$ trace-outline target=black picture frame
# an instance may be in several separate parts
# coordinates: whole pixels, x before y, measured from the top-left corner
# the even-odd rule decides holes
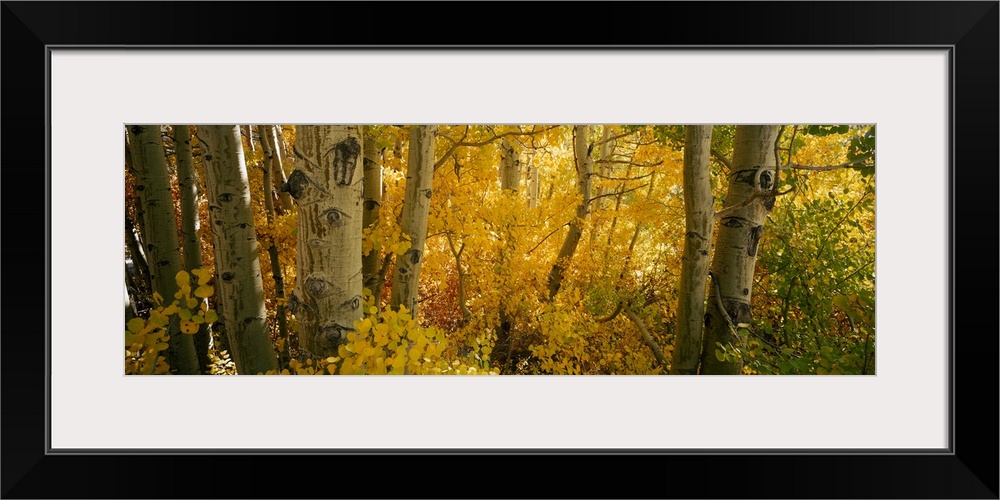
[[[994,310],[997,300],[994,220],[998,205],[998,27],[1000,3],[994,2],[664,2],[599,4],[430,3],[208,2],[2,2],[3,154],[8,242],[3,249],[9,268],[29,270],[27,275],[8,275],[2,350],[2,498],[410,497],[803,498],[998,498],[997,330]],[[363,453],[333,456],[181,453],[152,453],[80,455],[47,453],[46,338],[48,319],[49,250],[47,185],[48,47],[169,46],[412,46],[499,46],[516,39],[533,47],[575,45],[595,48],[684,46],[689,47],[950,47],[952,83],[951,235],[952,385],[951,446],[947,453],[816,453],[599,453],[475,452]],[[532,13],[518,18],[530,30],[515,37],[500,30],[511,9]],[[328,469],[328,477],[307,474],[316,467]],[[99,326],[83,324],[81,333],[97,333]],[[421,474],[427,479],[411,482],[398,478]]]

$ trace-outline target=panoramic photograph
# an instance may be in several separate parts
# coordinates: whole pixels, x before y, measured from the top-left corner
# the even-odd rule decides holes
[[[876,371],[875,300],[875,126],[871,124],[383,124],[365,125],[223,124],[175,125],[125,124],[124,129],[124,374],[135,375],[874,375]]]

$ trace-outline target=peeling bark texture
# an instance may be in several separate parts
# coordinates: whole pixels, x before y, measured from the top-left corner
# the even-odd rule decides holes
[[[176,150],[177,172],[180,195],[181,221],[181,234],[184,266],[187,271],[202,267],[201,243],[198,234],[200,223],[198,211],[198,190],[193,156],[191,146],[191,137],[188,125],[172,125]],[[209,323],[202,323],[194,336],[194,342],[199,368],[199,373],[207,373],[211,362],[208,351],[210,343]]]
[[[363,228],[375,228],[380,218],[380,212],[382,200],[382,153],[378,150],[373,137],[369,135],[369,131],[365,130],[363,149],[364,153],[363,166]],[[381,298],[381,277],[379,273],[381,266],[381,244],[374,244],[369,253],[362,256],[363,287],[370,289],[377,301]]]
[[[297,285],[290,298],[289,308],[299,321],[299,350],[313,356],[336,356],[339,345],[347,341],[347,333],[354,330],[354,322],[362,318],[362,153],[362,138],[359,126],[319,125],[297,127],[295,145],[296,169],[289,178],[290,193],[298,206],[297,267]]]
[[[408,308],[412,317],[417,318],[417,304],[418,286],[422,255],[427,231],[427,221],[429,213],[434,159],[434,143],[436,132],[436,126],[414,125],[410,127],[410,139],[404,203],[401,216],[403,234],[410,236],[411,248],[398,259],[391,292],[391,305],[394,310],[402,305]]]
[[[221,279],[216,281],[216,290],[221,306],[220,316],[223,320],[231,351],[239,374],[255,374],[277,369],[277,361],[269,332],[263,294],[263,286],[254,221],[250,203],[250,193],[243,149],[239,129],[236,125],[228,126],[200,126],[198,132],[204,151],[204,166],[207,195],[213,236],[216,271]]]
[[[751,322],[750,306],[757,249],[767,215],[766,198],[758,198],[720,220],[711,267],[711,272],[717,282],[722,304],[734,324]],[[778,126],[738,126],[736,130],[731,172],[724,208],[739,205],[755,194],[755,190],[770,189],[775,164],[774,145]],[[709,288],[705,319],[705,336],[700,373],[705,374],[742,374],[742,361],[719,361],[716,355],[717,343],[738,348],[741,344],[732,331],[732,327],[718,307],[716,287]]]
[[[282,340],[282,346],[279,353],[279,366],[283,368],[289,363],[289,343],[287,321],[283,304],[285,297],[283,276],[278,251],[272,235],[267,240],[269,261],[275,286],[276,310],[276,320],[278,327],[278,338]],[[267,223],[272,224],[275,218],[276,212],[274,202],[273,176],[271,171],[275,168],[281,169],[280,161],[276,159],[278,155],[268,139],[273,132],[273,126],[258,125],[258,132],[265,157],[263,164],[263,193],[265,204]]]
[[[159,125],[134,125],[129,127],[131,138],[132,162],[137,171],[136,188],[140,193],[139,200],[143,210],[143,222],[147,261],[153,290],[163,296],[165,307],[172,302],[178,289],[175,277],[181,269],[181,257],[179,241],[177,237],[177,224],[169,177]],[[198,374],[198,363],[192,336],[182,334],[179,330],[179,321],[175,318],[169,325],[168,332],[170,336],[168,353],[168,363],[179,374]]]
[[[581,196],[581,201],[577,208],[576,216],[570,223],[569,230],[550,272],[547,281],[549,300],[553,299],[561,287],[565,272],[582,236],[584,221],[589,212],[592,182],[591,177],[593,163],[587,142],[591,126],[585,125],[575,125],[574,130],[574,147],[578,178],[578,190]]]
[[[520,162],[518,153],[514,147],[506,138],[502,138],[500,144],[500,159],[501,157],[500,167],[501,189],[506,190],[510,190],[516,192],[520,190]]]
[[[670,374],[697,375],[702,347],[706,286],[709,268],[714,221],[714,208],[709,165],[712,131],[712,126],[701,125],[697,126],[687,125],[685,129],[685,144],[683,154],[683,197],[685,209],[686,232],[678,292],[677,323]]]

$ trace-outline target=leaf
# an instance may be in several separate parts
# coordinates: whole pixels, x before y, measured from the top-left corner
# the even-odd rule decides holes
[[[838,295],[833,298],[832,303],[842,309],[847,310],[849,304],[847,296],[843,295]]]
[[[178,315],[181,319],[186,320],[191,320],[192,315],[191,312],[185,309],[181,309],[179,310],[178,311]]]
[[[178,286],[182,289],[190,287],[190,276],[188,272],[183,269],[176,274],[175,279]]]
[[[188,334],[195,334],[198,330],[198,324],[194,323],[194,322],[182,319],[180,322],[180,328],[183,333]]]
[[[138,333],[142,330],[145,325],[145,321],[141,318],[132,318],[127,324],[127,331],[134,333]]]
[[[212,310],[209,310],[205,312],[205,321],[209,323],[213,323],[217,321],[218,317],[216,311]]]
[[[186,300],[186,304],[188,308],[193,308],[197,307],[198,303],[198,300],[192,297],[188,297]]]
[[[158,327],[166,326],[169,322],[169,318],[163,314],[159,311],[155,310],[151,310],[150,313],[149,323]]]
[[[197,288],[194,292],[194,296],[201,298],[208,298],[214,294],[214,287],[206,285],[202,285]]]
[[[198,277],[198,284],[203,286],[207,284],[211,280],[212,274],[209,270],[202,268],[196,268],[190,272]]]
[[[158,306],[162,304],[163,300],[163,296],[158,292],[153,291],[153,297],[154,301]]]

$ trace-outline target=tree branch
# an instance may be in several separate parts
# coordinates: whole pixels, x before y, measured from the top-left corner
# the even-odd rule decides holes
[[[667,361],[660,347],[652,337],[641,319],[630,308],[626,308],[625,313],[633,323],[640,334],[644,342],[650,349],[659,363],[663,368],[665,370],[667,366]],[[661,371],[661,373],[665,373],[665,371]]]
[[[588,203],[592,202],[595,200],[603,197],[620,195],[640,189],[649,185],[648,183],[626,190],[603,194],[589,199]]]
[[[536,249],[545,241],[561,229],[571,224],[568,222],[558,227],[548,234],[531,249],[526,252],[526,255],[529,255]]]
[[[629,181],[634,180],[640,180],[651,176],[656,172],[651,172],[647,174],[635,177],[616,177],[605,175],[596,172],[591,174],[593,176],[599,177],[604,179],[613,180]]]
[[[657,166],[663,163],[663,160],[653,163],[637,163],[630,160],[620,160],[604,159],[595,160],[595,163],[612,164],[624,164],[633,166],[638,167],[650,167]]]
[[[602,318],[599,318],[594,321],[597,323],[605,323],[610,321],[616,318],[620,313],[623,309],[624,303],[623,301],[619,301],[617,305],[615,310],[609,315]]]
[[[872,155],[866,155],[865,157],[849,162],[837,165],[823,166],[811,166],[789,163],[786,168],[811,171],[826,171],[845,168],[850,168],[860,164],[864,164],[864,166],[872,167],[873,165],[867,163],[868,160],[872,159]]]
[[[722,153],[714,149],[710,149],[710,154],[714,157],[721,163],[730,171],[732,171],[733,167],[729,159],[725,157]]]

